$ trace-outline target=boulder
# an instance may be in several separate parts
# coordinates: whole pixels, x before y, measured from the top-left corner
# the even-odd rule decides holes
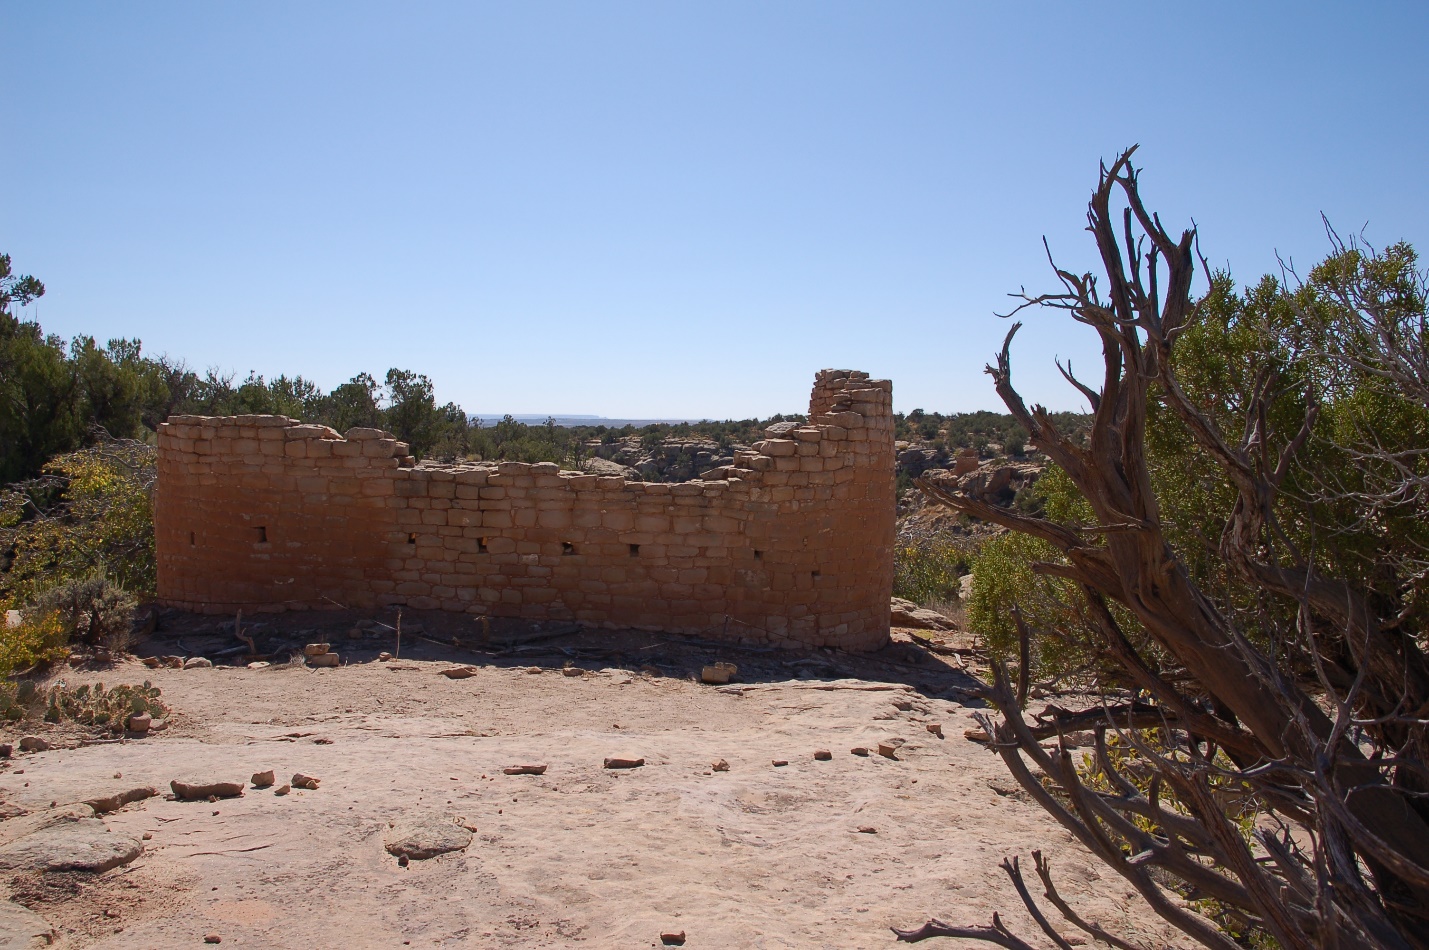
[[[398,825],[390,830],[384,841],[385,851],[397,857],[412,860],[424,860],[445,853],[467,849],[472,839],[472,832],[446,817],[429,817]]]
[[[275,773],[272,769],[261,772],[255,772],[251,777],[251,784],[256,788],[267,788],[272,786],[275,782]]]
[[[208,658],[197,656],[184,660],[182,665],[185,670],[191,669],[210,668],[214,665]]]
[[[603,476],[620,476],[633,480],[638,480],[641,476],[639,471],[629,466],[610,460],[598,457],[592,457],[582,462],[582,469],[585,473]]]
[[[102,872],[128,863],[142,854],[144,844],[138,839],[112,832],[99,820],[92,817],[79,819],[50,826],[21,837],[0,849],[0,869],[13,870]]]
[[[890,625],[897,627],[946,631],[957,630],[957,624],[945,615],[918,605],[905,599],[895,597],[890,600]]]
[[[306,657],[307,665],[311,667],[338,667],[340,664],[340,658],[339,654],[329,652],[315,655],[310,655]]]
[[[58,940],[52,927],[40,916],[27,908],[9,901],[0,901],[0,950],[36,950],[54,945]]]
[[[45,739],[35,736],[23,736],[19,742],[19,747],[22,752],[40,752],[47,751],[52,748],[51,744]]]
[[[720,685],[729,683],[737,673],[737,666],[726,662],[717,662],[712,665],[703,667],[701,674],[701,681],[707,684]]]

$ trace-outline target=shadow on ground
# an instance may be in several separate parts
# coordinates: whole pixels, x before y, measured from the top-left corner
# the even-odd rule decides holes
[[[507,618],[482,619],[468,615],[403,609],[399,643],[397,610],[359,611],[333,609],[227,618],[169,610],[158,613],[154,631],[133,648],[138,657],[204,657],[218,665],[300,663],[305,643],[328,642],[342,665],[407,661],[437,661],[462,665],[595,670],[615,668],[648,675],[698,679],[704,666],[724,661],[738,667],[735,682],[747,684],[801,680],[857,679],[908,685],[925,696],[950,699],[972,706],[983,705],[969,694],[981,684],[964,667],[966,651],[951,651],[896,628],[891,644],[876,652],[854,653],[831,649],[788,649],[754,646],[661,632],[590,628],[567,622],[533,622]]]

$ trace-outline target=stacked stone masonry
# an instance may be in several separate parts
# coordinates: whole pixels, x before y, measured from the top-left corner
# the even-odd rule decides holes
[[[781,423],[731,464],[690,483],[650,483],[560,470],[555,463],[414,464],[406,445],[377,429],[334,430],[275,416],[176,416],[160,427],[156,524],[160,599],[171,605],[206,612],[394,606],[668,631],[779,645],[875,649],[888,642],[895,508],[891,384],[854,371],[824,370],[815,377],[808,424]]]

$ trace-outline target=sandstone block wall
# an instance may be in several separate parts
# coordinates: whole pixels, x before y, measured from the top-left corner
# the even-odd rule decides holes
[[[771,427],[768,438],[698,481],[670,484],[561,471],[555,463],[414,464],[406,446],[382,430],[356,428],[345,433],[276,416],[174,417],[160,427],[156,519],[159,596],[166,604],[210,612],[402,605],[541,620],[570,620],[607,627],[637,627],[783,645],[877,648],[888,640],[895,510],[891,384],[859,372],[824,370],[815,377],[808,425],[786,423]]]

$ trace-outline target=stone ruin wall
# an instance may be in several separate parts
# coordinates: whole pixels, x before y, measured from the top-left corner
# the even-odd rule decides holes
[[[875,649],[888,642],[895,508],[891,383],[859,372],[824,370],[815,377],[808,424],[772,425],[765,439],[698,481],[670,484],[563,471],[555,463],[414,464],[406,446],[382,430],[354,428],[346,434],[276,416],[176,416],[160,427],[156,521],[159,597],[169,605],[205,612],[395,606],[686,633],[787,646]]]

